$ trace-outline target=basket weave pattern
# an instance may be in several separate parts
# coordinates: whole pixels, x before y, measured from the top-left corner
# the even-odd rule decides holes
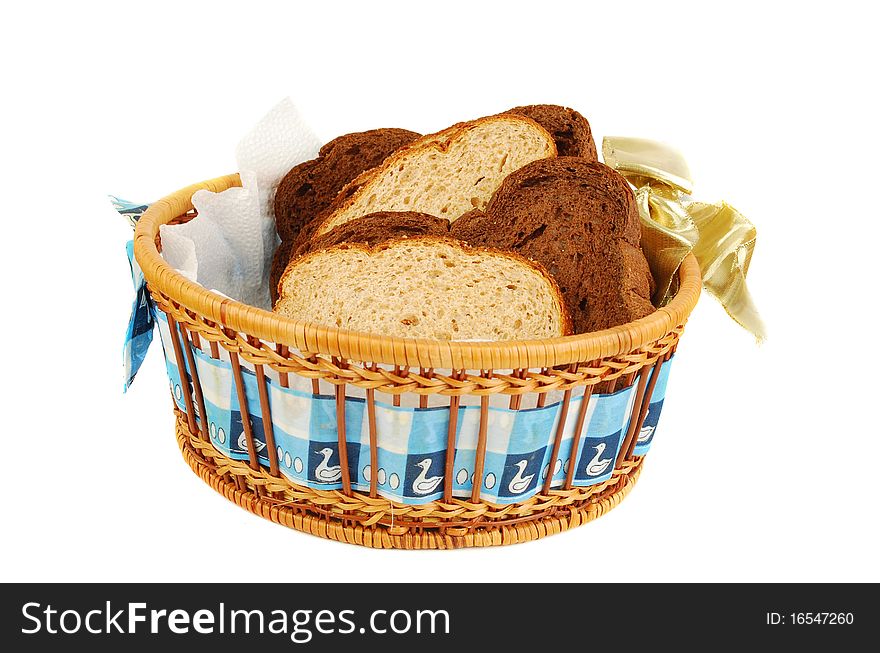
[[[311,380],[316,394],[319,380],[332,384],[336,397],[343,489],[324,490],[296,485],[280,473],[270,426],[266,434],[270,464],[261,466],[246,419],[242,422],[250,460],[240,461],[229,458],[212,445],[203,419],[200,427],[194,415],[206,413],[197,372],[193,374],[191,392],[183,392],[187,412],[176,410],[178,440],[187,462],[200,477],[233,502],[277,523],[332,539],[381,548],[450,548],[521,542],[564,530],[598,517],[621,501],[639,477],[643,457],[634,455],[636,436],[645,418],[659,367],[675,352],[685,322],[700,293],[700,274],[692,257],[682,267],[679,292],[670,304],[642,320],[601,332],[548,340],[511,343],[459,343],[383,337],[297,322],[229,300],[188,281],[165,264],[157,248],[159,225],[192,218],[191,193],[200,188],[220,191],[239,182],[234,174],[187,188],[153,205],[139,222],[135,238],[135,253],[157,307],[167,315],[169,327],[182,337],[172,341],[178,368],[195,370],[193,350],[197,348],[217,359],[220,349],[228,352],[241,405],[245,406],[241,360],[253,366],[258,382],[263,424],[271,425],[265,370],[276,371],[283,386],[291,374]],[[451,496],[457,410],[462,397],[476,397],[480,407],[480,429],[475,476],[481,479],[490,395],[508,395],[510,410],[544,406],[550,392],[562,393],[560,426],[552,439],[555,460],[574,390],[583,392],[574,439],[579,438],[590,393],[608,392],[635,384],[632,414],[610,479],[593,486],[572,487],[573,464],[562,487],[551,488],[550,476],[536,495],[518,503],[497,505],[481,500],[478,481],[469,499]],[[376,451],[375,393],[389,396],[396,406],[404,396],[426,408],[429,395],[448,397],[450,421],[443,499],[420,505],[405,505],[378,495],[374,473],[368,494],[350,488],[344,429],[348,387],[365,391],[372,453]]]
[[[611,479],[599,485],[567,490],[555,490],[549,495],[537,495],[522,503],[504,506],[454,499],[449,503],[435,502],[421,506],[409,506],[355,492],[348,496],[337,490],[323,491],[291,484],[285,479],[272,476],[264,469],[254,470],[246,463],[229,459],[190,432],[185,415],[177,411],[177,438],[185,459],[195,473],[218,492],[244,509],[279,524],[328,539],[376,548],[443,549],[510,544],[528,541],[566,530],[600,517],[621,502],[632,488],[639,476],[642,458],[638,457],[615,469]]]

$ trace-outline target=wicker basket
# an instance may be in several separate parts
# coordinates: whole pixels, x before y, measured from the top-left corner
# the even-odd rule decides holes
[[[696,259],[688,257],[681,268],[678,293],[668,305],[638,321],[599,332],[540,341],[482,343],[393,338],[301,323],[225,298],[179,276],[160,256],[159,225],[193,219],[192,194],[200,188],[218,192],[241,183],[235,174],[187,187],[153,204],[138,222],[133,250],[157,306],[173,334],[165,354],[180,373],[175,402],[177,437],[186,461],[204,481],[239,506],[279,524],[335,540],[379,548],[437,549],[508,544],[536,539],[590,521],[617,505],[633,487],[644,461],[636,446],[661,369],[672,355],[702,287]],[[547,461],[558,461],[563,445],[575,456],[584,433],[586,410],[597,398],[628,392],[627,423],[621,430],[616,458],[603,481],[580,487],[574,480],[575,463],[558,466],[535,482],[531,496],[523,501],[489,501],[483,482],[487,442],[493,436],[492,413],[502,402],[506,411],[554,409],[556,416],[546,440]],[[338,438],[338,487],[327,489],[290,480],[291,458],[275,440],[270,392],[305,382],[335,410],[334,436]],[[416,504],[389,499],[380,486],[385,481],[376,462],[388,439],[396,436],[377,419],[378,407],[410,407],[441,414],[446,436],[439,457],[442,473],[435,475],[437,498]],[[206,417],[206,384],[198,359],[226,360],[233,384],[233,397],[242,412],[240,441],[247,447],[238,460],[220,445],[215,427]],[[470,469],[459,471],[471,486],[466,496],[454,488],[462,410],[467,405],[473,418],[476,442]],[[357,400],[363,415],[362,482],[352,484],[350,413]],[[255,433],[255,420],[260,423],[260,440]]]

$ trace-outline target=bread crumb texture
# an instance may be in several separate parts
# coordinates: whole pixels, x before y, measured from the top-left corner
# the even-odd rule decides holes
[[[281,282],[281,296],[275,307],[277,313],[301,321],[398,337],[416,337],[446,340],[511,340],[547,338],[564,335],[567,327],[558,290],[545,272],[522,259],[510,255],[469,248],[455,241],[435,238],[416,238],[389,242],[371,249],[360,246],[343,245],[309,254],[289,265]]]
[[[330,212],[318,233],[325,233],[334,227],[361,216],[379,211],[413,211],[427,213],[453,221],[467,211],[485,208],[495,190],[510,173],[535,160],[555,156],[555,144],[547,131],[530,119],[511,115],[499,115],[457,125],[437,134],[426,136],[391,156],[380,166],[364,174],[369,176],[355,193]]]

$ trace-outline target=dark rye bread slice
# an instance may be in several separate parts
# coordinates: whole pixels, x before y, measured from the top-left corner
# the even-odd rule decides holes
[[[380,164],[394,151],[417,140],[421,135],[408,130],[393,128],[384,128],[344,135],[330,141],[322,147],[317,158],[293,167],[280,183],[276,191],[274,207],[277,232],[283,241],[293,241],[304,227],[331,204],[342,188],[363,172]]]
[[[451,225],[451,235],[470,244],[512,250],[542,264],[558,282],[572,316],[575,333],[589,332],[614,326],[643,317],[655,310],[650,301],[653,281],[645,258],[639,247],[641,231],[638,212],[632,191],[622,176],[603,164],[571,156],[536,161],[511,174],[497,190],[484,212],[471,211]]]
[[[273,306],[277,299],[279,282],[288,264],[293,260],[312,251],[327,249],[344,243],[361,245],[372,247],[393,239],[424,236],[448,236],[449,228],[449,220],[422,213],[410,212],[377,212],[340,225],[323,235],[290,243],[282,243],[277,249],[270,280]]]
[[[572,109],[556,105],[541,104],[516,107],[506,112],[527,117],[535,121],[547,130],[555,140],[559,157],[572,156],[584,158],[594,162],[598,160],[597,150],[588,121],[578,112]]]

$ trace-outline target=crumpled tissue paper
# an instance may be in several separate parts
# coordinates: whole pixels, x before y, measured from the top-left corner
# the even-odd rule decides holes
[[[268,280],[272,257],[278,240],[275,228],[273,205],[275,189],[283,177],[294,166],[317,156],[322,143],[305,122],[289,97],[275,106],[239,143],[235,151],[242,185],[217,193],[206,190],[198,190],[191,199],[199,217],[180,225],[163,225],[160,229],[164,259],[186,277],[210,289],[247,304],[266,309],[271,308]]]

